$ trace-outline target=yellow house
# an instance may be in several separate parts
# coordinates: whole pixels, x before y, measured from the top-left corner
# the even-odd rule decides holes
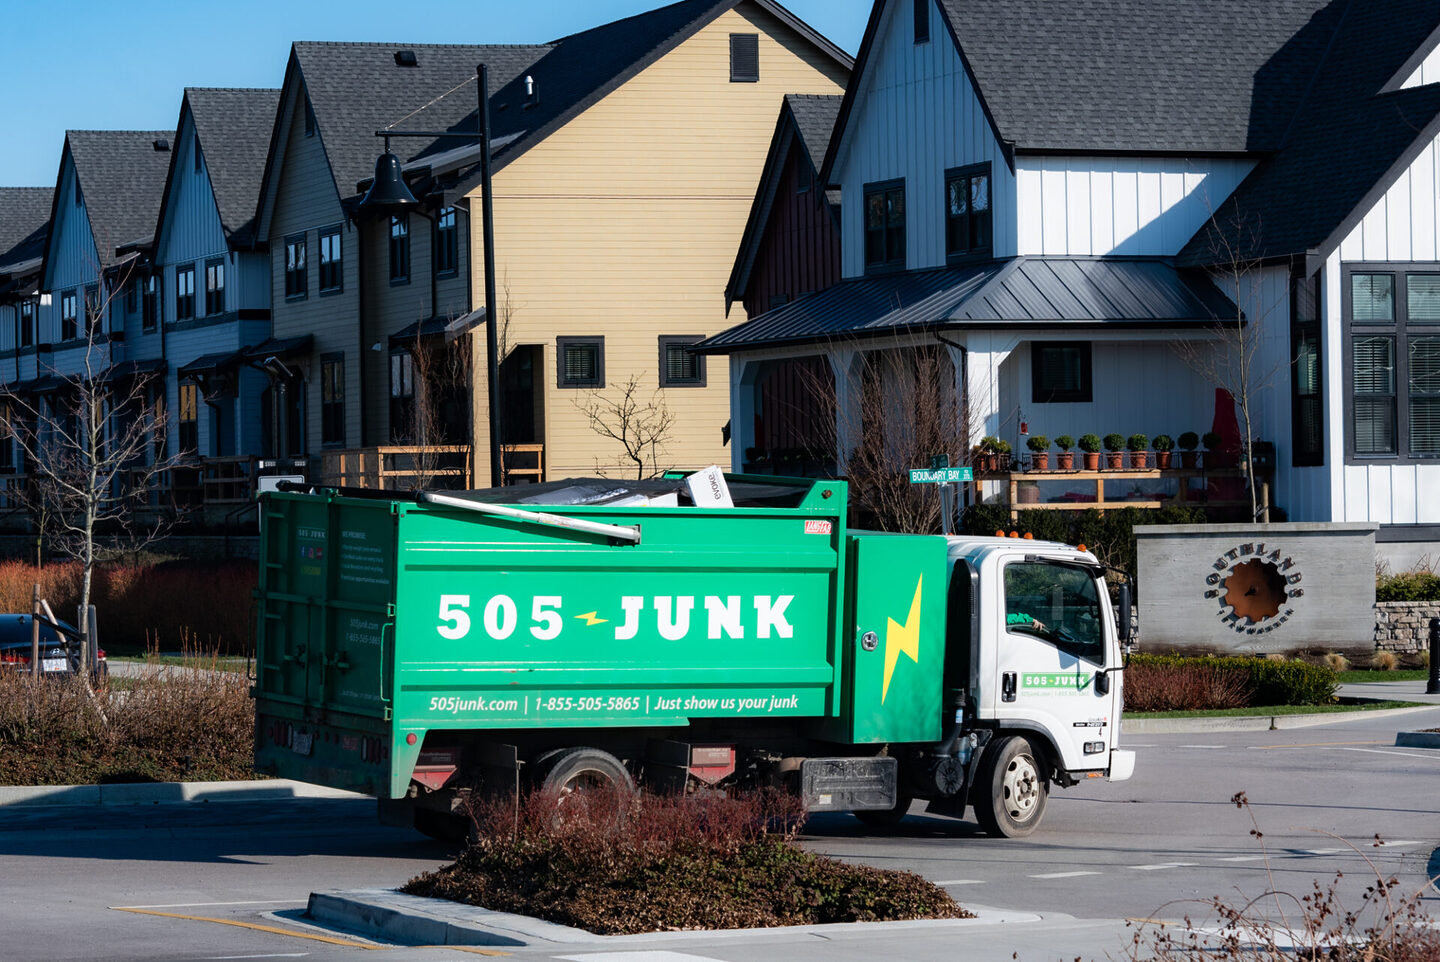
[[[728,462],[729,376],[726,357],[691,355],[686,346],[727,327],[725,289],[785,93],[840,94],[849,78],[850,58],[778,4],[762,0],[686,1],[553,42],[550,51],[492,94],[494,242],[500,368],[502,444],[542,444],[547,477],[600,474],[615,477]],[[472,414],[475,484],[489,484],[487,357],[483,325],[472,329]],[[469,170],[443,192],[447,201],[468,203],[468,266],[474,306],[483,307],[482,201],[478,171]],[[636,458],[615,435],[629,434]],[[423,110],[404,124],[424,124]]]

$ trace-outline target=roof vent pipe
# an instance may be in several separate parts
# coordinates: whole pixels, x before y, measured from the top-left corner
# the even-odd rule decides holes
[[[153,141],[153,149],[157,152],[168,152],[170,148],[168,140],[164,138],[158,138]]]
[[[524,79],[524,83],[526,102],[526,108],[535,106],[539,102],[538,93],[538,88],[532,75],[527,74]]]

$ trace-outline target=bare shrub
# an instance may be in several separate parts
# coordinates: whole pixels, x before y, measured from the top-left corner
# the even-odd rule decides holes
[[[1125,693],[1125,709],[1136,712],[1185,711],[1240,708],[1249,704],[1254,692],[1243,673],[1217,666],[1203,664],[1157,665],[1134,662],[1126,670]]]
[[[1397,877],[1384,875],[1364,851],[1344,838],[1323,831],[1362,857],[1368,869],[1358,905],[1347,905],[1340,890],[1341,872],[1325,887],[1315,880],[1309,892],[1302,895],[1281,891],[1270,868],[1264,838],[1243,791],[1232,798],[1232,802],[1250,814],[1253,826],[1250,832],[1267,856],[1268,889],[1234,902],[1217,896],[1201,903],[1204,916],[1185,915],[1183,924],[1176,926],[1152,921],[1138,922],[1124,957],[1132,962],[1281,962],[1298,959],[1322,962],[1440,962],[1440,930],[1427,915],[1422,902],[1428,884],[1410,895],[1401,894]],[[1370,845],[1379,849],[1385,843],[1376,835]],[[1173,905],[1167,905],[1151,915],[1162,916]]]
[[[474,811],[478,837],[453,865],[413,878],[402,891],[527,914],[605,934],[685,929],[755,927],[842,921],[968,916],[943,890],[914,874],[848,865],[805,852],[793,843],[805,815],[796,797],[771,791],[733,797],[720,795],[660,796],[603,791],[559,796],[534,792],[517,802],[496,800],[479,803]]]

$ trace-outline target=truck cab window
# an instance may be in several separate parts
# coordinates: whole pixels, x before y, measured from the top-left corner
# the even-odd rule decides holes
[[[1004,568],[1006,630],[1040,637],[1062,650],[1096,663],[1104,662],[1104,639],[1099,601],[1094,577],[1083,568],[1067,565],[1028,561],[1011,563]]]

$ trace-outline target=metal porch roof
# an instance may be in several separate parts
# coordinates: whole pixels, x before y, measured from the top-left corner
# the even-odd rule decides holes
[[[765,347],[944,329],[1039,328],[1043,329],[1152,328],[1194,327],[1235,315],[1235,305],[1201,272],[1182,272],[1166,259],[1020,257],[947,269],[905,272],[850,279],[776,309],[700,342],[691,349],[708,354]]]

